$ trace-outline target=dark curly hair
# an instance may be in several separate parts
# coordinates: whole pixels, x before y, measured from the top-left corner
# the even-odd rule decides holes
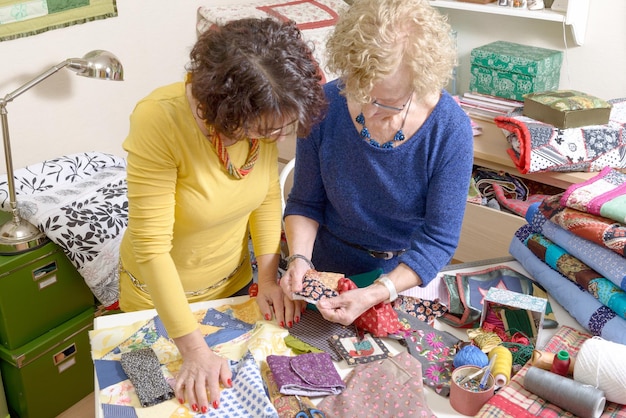
[[[248,18],[228,22],[222,25],[215,25],[200,36],[190,53],[190,61],[186,68],[191,77],[193,95],[198,102],[197,114],[218,132],[234,139],[242,139],[250,129],[260,131],[273,129],[286,120],[298,120],[298,136],[307,136],[313,125],[321,119],[326,106],[326,102],[322,87],[319,67],[294,21],[283,22],[273,18]]]

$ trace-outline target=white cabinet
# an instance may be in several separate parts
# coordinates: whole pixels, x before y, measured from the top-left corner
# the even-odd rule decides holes
[[[550,9],[546,9],[534,11],[526,8],[518,8],[498,6],[497,2],[482,4],[453,0],[431,0],[430,5],[443,9],[453,9],[481,13],[501,15],[556,22],[569,26],[572,32],[573,38],[577,45],[583,45],[585,37],[590,0],[569,0],[566,11],[562,12],[554,11]]]

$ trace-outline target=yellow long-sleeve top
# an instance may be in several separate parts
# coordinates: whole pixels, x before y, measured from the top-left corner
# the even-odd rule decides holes
[[[128,184],[129,223],[121,244],[120,307],[125,311],[155,308],[171,337],[177,338],[193,331],[199,326],[187,303],[227,297],[244,287],[252,278],[248,246],[248,225],[256,255],[279,253],[281,219],[280,189],[278,181],[278,151],[275,143],[261,142],[259,157],[252,171],[240,181],[228,175],[209,140],[198,127],[185,94],[185,84],[181,82],[159,88],[137,104],[130,118],[130,132],[123,145],[128,154],[127,180]],[[227,148],[230,158],[237,168],[245,162],[249,149],[248,141],[240,141]],[[195,296],[191,292],[206,290],[234,272],[239,267],[236,273],[218,287]],[[126,272],[131,273],[149,292],[141,291]]]

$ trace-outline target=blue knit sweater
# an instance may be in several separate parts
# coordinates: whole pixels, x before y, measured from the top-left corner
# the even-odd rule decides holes
[[[426,286],[450,260],[458,244],[473,162],[473,137],[469,119],[450,95],[444,91],[434,110],[419,130],[403,144],[389,150],[374,147],[361,138],[350,118],[345,97],[340,95],[336,79],[324,86],[329,105],[327,117],[315,127],[309,137],[298,139],[293,187],[288,198],[285,215],[303,215],[320,223],[312,260],[318,271],[339,272],[349,276],[378,269],[389,272],[400,262],[406,264],[418,274]],[[357,244],[370,250],[383,251],[408,250],[401,255],[390,260],[375,259],[366,252],[345,243]]]

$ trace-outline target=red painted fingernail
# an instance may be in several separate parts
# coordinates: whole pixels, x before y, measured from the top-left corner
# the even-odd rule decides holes
[[[197,404],[193,404],[191,407],[194,412],[197,412],[198,411],[198,407]]]
[[[296,316],[294,320],[296,324],[300,322],[300,317],[298,316]]]
[[[279,324],[282,329],[284,326],[284,322],[282,321],[281,320]]]
[[[203,414],[207,412],[208,411],[208,407],[206,406],[202,406],[201,411]]]
[[[265,318],[266,320],[270,320],[271,318],[270,314],[265,314]]]
[[[290,329],[293,325],[292,321],[288,321],[288,324],[287,324]]]
[[[216,400],[214,400],[212,404],[214,409],[218,409],[219,405],[219,402]]]
[[[180,404],[184,404],[184,400],[180,398],[178,400]]]
[[[227,385],[230,387],[232,387],[232,380],[229,378],[227,381]]]

